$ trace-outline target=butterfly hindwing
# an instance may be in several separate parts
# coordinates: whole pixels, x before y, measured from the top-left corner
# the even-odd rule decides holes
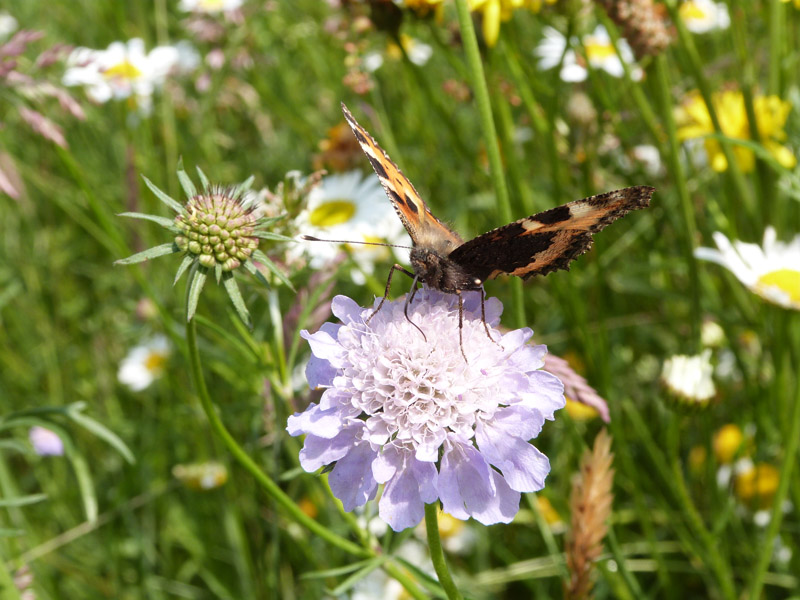
[[[655,188],[647,186],[636,186],[622,189],[572,202],[517,221],[486,233],[466,242],[449,254],[448,258],[483,281],[505,273],[526,278],[535,275],[543,275],[559,269],[567,269],[570,262],[588,250],[592,244],[592,235],[632,210],[647,207]]]
[[[431,246],[442,252],[447,253],[464,242],[461,238],[432,214],[409,180],[365,129],[359,125],[346,106],[342,103],[343,113],[356,138],[371,164],[390,200],[415,245]]]

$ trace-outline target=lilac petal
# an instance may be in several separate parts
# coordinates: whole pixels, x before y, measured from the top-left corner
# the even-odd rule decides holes
[[[372,475],[371,464],[375,458],[376,453],[366,441],[353,446],[345,457],[339,460],[329,476],[329,485],[334,495],[342,501],[344,510],[348,512],[374,498],[378,485]]]
[[[306,437],[304,446],[300,453],[300,464],[306,472],[313,472],[325,465],[332,463],[344,457],[352,448],[358,436],[358,428],[351,427],[341,431],[338,435],[330,439],[310,435]]]
[[[363,321],[362,316],[363,308],[359,306],[356,302],[347,296],[337,295],[332,300],[331,305],[331,309],[334,315],[347,325],[354,323],[360,323]]]
[[[522,402],[536,408],[549,420],[554,420],[554,411],[564,408],[566,401],[564,394],[564,386],[560,379],[553,375],[544,371],[536,371],[529,374],[529,378],[531,386],[530,390],[533,394],[522,394],[523,399]]]
[[[339,433],[342,423],[341,415],[337,409],[323,410],[317,405],[312,403],[303,413],[297,413],[289,417],[286,428],[290,435],[295,436],[305,433],[329,439],[333,438]]]
[[[305,374],[309,385],[311,389],[318,389],[321,387],[327,387],[333,384],[333,380],[339,369],[334,368],[329,361],[317,357],[312,355],[306,367]]]
[[[402,470],[405,463],[403,453],[394,446],[385,446],[380,455],[376,457],[372,464],[372,468],[373,476],[377,482],[382,484],[387,482],[393,477],[397,471]]]
[[[491,467],[481,454],[470,444],[458,442],[446,442],[439,474],[439,497],[442,502],[443,511],[456,518],[464,520],[468,519],[475,510],[482,510],[496,493],[496,489],[491,474]]]
[[[508,332],[503,336],[501,344],[507,352],[512,352],[523,347],[533,334],[532,330],[528,328],[523,328]],[[531,368],[527,363],[526,366],[527,370]]]
[[[333,367],[339,368],[345,365],[345,352],[334,335],[324,325],[318,332],[311,334],[306,330],[301,331],[301,336],[308,341],[312,352],[317,358],[329,361]]]
[[[550,470],[550,466],[548,458],[534,447],[522,439],[513,435],[513,428],[494,423],[488,424],[479,422],[476,432],[476,440],[483,455],[489,462],[501,471],[510,488],[519,492],[531,492],[541,490],[544,486],[544,481]]]
[[[406,462],[406,467],[398,472],[386,485],[379,503],[379,516],[384,521],[395,531],[400,531],[416,525],[421,521],[424,515],[424,504],[435,501],[437,494],[437,474],[434,464],[421,462],[414,459],[409,454]]]

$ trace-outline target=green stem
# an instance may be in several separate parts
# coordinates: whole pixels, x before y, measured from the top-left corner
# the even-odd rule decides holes
[[[788,434],[785,438],[784,456],[780,471],[779,485],[774,498],[770,522],[766,530],[751,583],[749,598],[754,599],[760,598],[766,572],[772,555],[774,539],[780,528],[783,516],[783,505],[788,495],[793,469],[797,460],[797,452],[800,441],[800,380],[796,380],[795,385],[794,396]],[[800,337],[795,329],[792,350],[794,354],[794,365],[800,363]],[[783,360],[779,366],[783,370],[790,369],[789,361]],[[784,388],[791,391],[791,386]]]
[[[785,16],[783,4],[782,0],[771,0],[770,4],[769,27],[768,39],[770,43],[769,64],[768,86],[767,90],[769,94],[780,95],[781,91],[781,73],[782,51],[784,44],[784,38],[786,30]]]
[[[221,420],[210,398],[203,375],[198,347],[195,320],[191,319],[186,326],[186,336],[190,362],[192,379],[203,409],[215,434],[220,438],[238,463],[252,475],[261,488],[297,522],[332,545],[358,557],[372,557],[373,553],[337,535],[304,513],[253,460],[234,439]]]
[[[425,504],[425,521],[428,541],[432,562],[440,583],[446,594],[449,600],[461,600],[463,597],[457,588],[448,569],[442,547],[438,526],[438,503]]]
[[[466,0],[456,0],[457,15],[467,64],[471,78],[488,157],[492,181],[501,218],[505,222],[513,221],[513,217],[507,185],[505,180],[495,124],[493,118],[490,98],[482,63],[476,35]],[[515,279],[511,282],[516,324],[521,328],[525,322],[522,286],[522,280]]]
[[[668,70],[665,55],[655,57],[656,83],[660,99],[663,123],[668,137],[668,150],[667,157],[672,178],[677,188],[684,228],[684,255],[689,272],[690,284],[690,295],[692,318],[691,322],[693,351],[697,350],[701,319],[699,279],[696,259],[693,254],[693,247],[697,229],[692,204],[679,154],[680,150],[676,124],[673,114]]]

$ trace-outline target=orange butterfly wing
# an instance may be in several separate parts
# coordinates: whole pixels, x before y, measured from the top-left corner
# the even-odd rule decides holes
[[[433,248],[446,255],[464,242],[458,235],[433,215],[412,184],[399,168],[364,128],[356,120],[342,102],[342,109],[345,117],[362,149],[372,166],[393,206],[410,236],[415,246],[424,246]]]
[[[543,275],[559,269],[567,269],[570,262],[588,250],[593,243],[592,235],[631,211],[647,207],[655,189],[649,186],[634,186],[570,202],[493,230],[466,242],[449,254],[448,259],[466,268],[483,281],[505,274],[515,275],[525,278],[535,275]]]

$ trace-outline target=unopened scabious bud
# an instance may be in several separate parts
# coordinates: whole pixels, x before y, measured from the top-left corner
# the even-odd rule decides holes
[[[197,169],[203,185],[199,193],[185,171],[178,169],[178,177],[188,200],[183,206],[145,178],[145,182],[158,199],[178,214],[174,219],[136,213],[124,213],[122,215],[157,222],[174,234],[174,241],[145,250],[125,259],[119,260],[116,264],[134,264],[164,255],[182,252],[184,256],[176,277],[176,283],[188,270],[189,286],[186,310],[187,320],[191,320],[195,312],[198,300],[208,274],[213,273],[218,283],[222,283],[241,319],[249,325],[249,314],[232,273],[236,268],[243,267],[263,283],[269,285],[263,275],[253,263],[253,259],[267,268],[274,278],[291,287],[287,278],[258,247],[260,239],[279,241],[292,241],[288,237],[269,231],[268,227],[285,216],[277,215],[268,218],[256,210],[255,195],[246,196],[253,178],[235,187],[212,186],[203,172]]]
[[[220,265],[223,271],[230,271],[237,268],[251,256],[258,246],[258,238],[253,236],[257,219],[252,209],[243,204],[241,195],[231,188],[214,188],[205,193],[191,197],[185,208],[185,213],[176,215],[175,224],[180,232],[175,239],[176,245],[183,251],[196,257],[202,266],[210,268]]]

